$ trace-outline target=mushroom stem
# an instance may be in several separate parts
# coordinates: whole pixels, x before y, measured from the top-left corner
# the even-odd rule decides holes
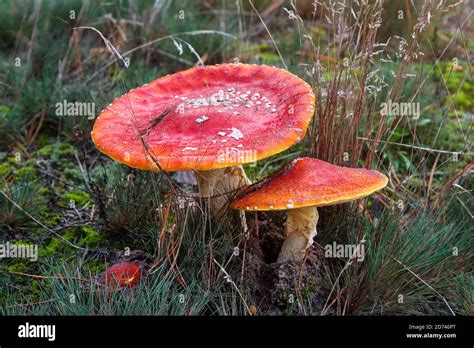
[[[286,238],[284,242],[277,260],[278,263],[281,263],[291,261],[302,261],[308,248],[313,244],[313,239],[317,233],[316,227],[319,217],[319,215],[316,207],[312,206],[313,207],[305,207],[294,209],[288,211],[287,219],[285,229]]]
[[[231,200],[230,195],[240,188],[251,183],[246,175],[242,166],[239,165],[220,169],[216,169],[208,171],[198,171],[196,174],[200,196],[204,198],[209,198],[210,208],[214,216],[221,217],[224,215],[226,206]],[[244,216],[242,213],[240,217]]]

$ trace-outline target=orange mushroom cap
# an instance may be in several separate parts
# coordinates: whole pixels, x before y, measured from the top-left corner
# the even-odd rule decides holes
[[[301,79],[285,70],[263,65],[233,64],[223,64],[212,66],[197,67],[160,78],[133,90],[118,98],[101,112],[94,124],[92,139],[101,152],[122,163],[135,168],[157,170],[156,159],[162,169],[167,171],[190,170],[211,170],[255,161],[283,151],[303,138],[314,110],[315,96],[311,87]]]
[[[132,287],[136,285],[139,281],[141,277],[141,270],[140,266],[132,262],[120,262],[122,263],[115,264],[107,269],[105,274],[106,278],[106,284],[110,286],[127,287]]]
[[[386,176],[377,171],[358,168],[351,168],[334,165],[318,159],[310,158],[300,158],[286,164],[268,178],[247,188],[242,195],[232,202],[232,206],[237,209],[243,209],[259,211],[268,210],[282,210],[312,206],[324,206],[347,202],[364,197],[386,186],[388,180]]]

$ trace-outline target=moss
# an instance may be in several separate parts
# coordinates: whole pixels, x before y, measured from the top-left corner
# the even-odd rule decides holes
[[[457,69],[453,68],[452,62],[446,62],[441,64],[442,68],[442,77],[440,72],[437,68],[435,75],[439,81],[444,81],[451,95],[447,94],[445,100],[445,105],[450,108],[452,103],[457,111],[471,111],[474,106],[471,96],[473,92],[474,86],[473,80],[467,72],[468,66],[467,62],[460,62]]]
[[[3,118],[7,118],[7,117],[10,113],[11,109],[6,105],[0,105],[0,117]]]
[[[15,274],[13,272],[29,273],[33,273],[35,268],[36,264],[30,260],[25,258],[14,258],[8,259],[3,261],[0,270],[3,269],[10,273],[15,284],[24,285],[28,284],[30,279],[24,276]]]
[[[62,218],[61,214],[57,212],[52,212],[47,208],[47,209],[42,211],[41,213],[42,221],[46,226],[50,227],[54,227],[59,226],[60,222],[61,222]],[[40,228],[42,229],[38,229],[42,232],[39,234],[43,234],[46,230],[44,228]]]
[[[36,140],[36,143],[39,148],[41,148],[47,145],[48,141],[50,141],[50,136],[48,134],[42,133],[40,134],[39,134]]]
[[[14,156],[10,156],[8,157],[7,158],[7,162],[10,164],[14,165],[18,164],[18,161],[16,157]]]
[[[38,189],[38,194],[43,195],[45,195],[49,193],[51,191],[47,188],[45,187],[41,187],[39,188]]]
[[[29,288],[32,298],[36,299],[40,298],[41,292],[44,291],[43,287],[40,280],[38,279],[33,279]]]
[[[440,133],[438,137],[438,141],[439,147],[447,150],[454,151],[458,151],[464,148],[465,140],[463,133],[463,129],[468,129],[466,124],[462,120],[460,125],[457,121],[452,121],[454,122],[447,123],[444,127]]]
[[[66,179],[66,180],[77,181],[75,182],[81,181],[84,177],[83,173],[82,173],[78,167],[66,167],[63,169],[63,173]]]
[[[314,280],[310,280],[300,291],[303,298],[303,299],[307,299],[312,298],[317,294],[321,287],[321,284]]]
[[[48,244],[44,247],[40,247],[38,251],[39,257],[46,257],[50,256],[57,257],[58,254],[65,251],[72,251],[72,248],[67,245],[63,240],[57,237],[52,237]],[[75,236],[74,229],[67,229],[62,236],[64,239],[72,242]]]
[[[22,180],[27,178],[28,179],[34,179],[38,177],[38,172],[35,167],[29,166],[23,166],[16,171],[16,176],[15,180]]]
[[[94,248],[98,246],[102,242],[102,238],[100,234],[93,229],[93,228],[89,226],[86,226],[82,227],[82,235],[83,235],[79,242],[77,244],[78,246],[85,247]]]
[[[76,207],[81,207],[85,205],[91,199],[89,194],[85,192],[77,190],[74,190],[66,192],[61,196],[60,202],[59,200],[58,205],[65,208],[69,208],[71,203],[69,202],[74,201]]]
[[[93,273],[99,273],[105,270],[107,267],[106,263],[102,262],[98,260],[92,260],[87,262],[87,265],[92,272]]]
[[[471,110],[474,105],[474,103],[472,100],[472,93],[471,95],[466,91],[462,90],[452,96],[454,104],[458,110]]]
[[[4,272],[2,281],[6,281],[6,284],[15,284],[16,287],[21,289],[21,296],[18,296],[19,301],[14,301],[8,291],[6,296],[1,296],[5,294],[5,292],[0,295],[0,302],[7,303],[7,301],[11,303],[24,302],[38,298],[40,294],[40,280],[16,273],[38,274],[38,263],[26,258],[10,258],[3,260],[0,264],[0,273]],[[29,244],[32,242],[28,241],[19,240],[12,242],[16,245],[22,245]],[[0,290],[2,290],[2,284],[0,284]]]
[[[103,240],[102,236],[91,227],[89,226],[79,227],[69,228],[65,230],[62,236],[65,240],[69,241],[76,244],[77,246],[84,247],[93,248],[98,247]],[[57,237],[53,237],[45,247],[39,247],[39,256],[42,257],[50,257],[48,256],[57,257],[61,253],[67,253],[73,249],[65,243],[65,241]]]
[[[410,177],[408,181],[409,186],[417,190],[422,190],[424,187],[425,189],[425,184],[421,178],[419,177]]]
[[[45,248],[40,248],[39,251],[40,257],[56,255],[57,251],[58,250],[60,245],[63,243],[59,238],[55,237],[53,237]]]
[[[22,161],[19,162],[15,156],[11,156],[7,157],[5,155],[6,160],[2,161],[4,162],[0,164],[0,178],[4,178],[11,174],[14,174],[14,182],[22,181],[25,179],[36,179],[38,176],[38,171],[36,167],[36,163],[34,160]]]
[[[279,63],[280,62],[280,58],[278,55],[271,52],[264,52],[260,54],[261,62],[265,64],[274,65]]]
[[[14,172],[15,168],[10,163],[6,162],[2,163],[0,163],[0,177],[3,178]]]
[[[58,159],[62,157],[69,157],[74,156],[74,147],[71,145],[67,143],[52,143],[54,144],[49,144],[44,146],[36,152],[36,155],[40,157],[52,159]]]

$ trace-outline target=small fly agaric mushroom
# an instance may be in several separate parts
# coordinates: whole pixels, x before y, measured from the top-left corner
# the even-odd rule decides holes
[[[374,170],[344,167],[333,165],[321,160],[310,158],[300,158],[288,163],[273,174],[260,182],[246,188],[239,197],[232,202],[233,208],[257,211],[282,210],[289,210],[285,230],[286,237],[279,255],[277,262],[298,261],[302,260],[307,249],[311,246],[316,235],[316,226],[319,218],[317,207],[337,204],[352,201],[366,196],[386,186],[388,180],[386,176]]]
[[[195,170],[201,197],[209,197],[213,213],[218,214],[228,201],[228,193],[250,183],[241,166],[283,151],[303,138],[313,113],[315,97],[310,86],[301,79],[285,70],[269,66],[240,64],[224,64],[220,65],[197,67],[160,78],[133,90],[118,98],[101,112],[94,125],[92,139],[100,151],[118,161],[132,167],[148,170],[181,171]]]
[[[132,287],[136,285],[139,281],[141,277],[141,270],[140,266],[132,262],[124,262],[115,264],[107,269],[105,275],[106,280],[106,284],[113,287]]]

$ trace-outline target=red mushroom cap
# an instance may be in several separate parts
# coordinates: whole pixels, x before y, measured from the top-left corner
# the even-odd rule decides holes
[[[94,125],[92,139],[100,151],[114,159],[135,168],[157,170],[156,159],[162,169],[167,171],[190,170],[211,170],[255,161],[283,151],[303,138],[314,110],[315,97],[311,87],[301,79],[285,70],[263,65],[224,64],[212,66],[197,67],[160,78],[133,90],[118,98],[101,112]]]
[[[141,277],[141,270],[140,266],[132,262],[124,262],[115,264],[107,269],[105,274],[106,278],[106,284],[110,286],[126,287],[127,286],[132,287],[136,285],[139,281]]]
[[[232,206],[237,209],[258,210],[283,210],[303,207],[332,205],[347,202],[367,196],[372,193],[385,187],[388,181],[387,177],[378,171],[356,168],[343,167],[331,164],[324,161],[312,158],[300,158],[286,164],[268,178],[247,188],[242,195],[232,202]]]

